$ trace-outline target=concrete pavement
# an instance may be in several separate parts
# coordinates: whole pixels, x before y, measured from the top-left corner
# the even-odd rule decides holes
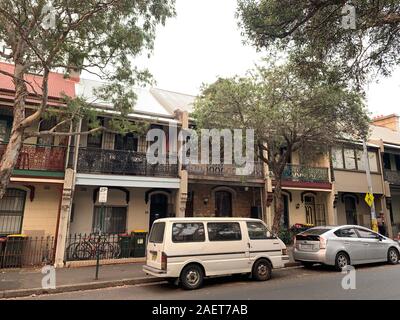
[[[345,290],[341,287],[344,275],[329,268],[316,266],[311,271],[303,268],[289,268],[274,271],[272,280],[265,282],[257,282],[241,278],[232,279],[227,277],[207,280],[203,288],[193,291],[186,291],[166,283],[131,286],[51,295],[46,295],[27,298],[40,300],[55,299],[74,299],[78,300],[93,299],[137,300],[135,299],[156,300],[232,300],[236,299],[253,300],[295,299],[306,300],[328,300],[337,299],[341,300],[354,299],[400,299],[400,265],[395,266],[383,265],[373,265],[356,267],[356,290]]]

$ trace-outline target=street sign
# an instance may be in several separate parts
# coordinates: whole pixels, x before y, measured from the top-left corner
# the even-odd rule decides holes
[[[373,194],[372,194],[368,192],[365,197],[365,201],[371,208],[372,206],[372,205],[374,202],[374,198]]]
[[[105,203],[107,202],[108,188],[106,187],[100,187],[99,192],[99,198],[98,202],[101,203]]]

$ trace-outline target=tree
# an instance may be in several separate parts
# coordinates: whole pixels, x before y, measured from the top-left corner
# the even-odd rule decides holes
[[[0,198],[4,195],[13,169],[17,161],[24,139],[35,136],[92,134],[105,129],[96,120],[96,113],[89,103],[81,99],[65,98],[66,107],[55,110],[48,107],[48,83],[50,71],[63,71],[68,77],[70,70],[84,70],[96,74],[111,84],[102,87],[97,93],[100,98],[105,98],[112,103],[117,114],[112,122],[115,130],[128,131],[132,129],[125,117],[133,107],[136,98],[131,86],[151,80],[149,72],[133,66],[131,62],[134,57],[147,50],[151,51],[157,24],[164,24],[167,18],[174,15],[174,0],[54,0],[50,3],[46,0],[0,0],[0,49],[0,58],[15,65],[13,74],[0,69],[1,74],[11,77],[15,86],[15,96],[13,108],[13,122],[9,142],[0,163]],[[25,130],[41,119],[52,115],[57,117],[56,124],[50,130],[29,132]],[[77,120],[85,117],[90,120],[90,130],[84,133],[65,130]],[[40,104],[32,114],[25,115],[26,98],[30,95],[39,99]],[[28,73],[41,74],[42,80],[38,90],[25,79]]]
[[[272,228],[275,233],[279,230],[281,218],[283,213],[282,188],[282,175],[292,153],[298,151],[308,155],[323,151],[327,153],[330,148],[337,140],[352,137],[363,137],[367,134],[369,121],[363,103],[362,96],[348,88],[345,82],[339,80],[337,72],[328,69],[323,73],[317,74],[305,80],[297,66],[290,64],[278,66],[274,65],[267,68],[259,68],[248,77],[221,79],[212,84],[204,86],[201,94],[195,102],[194,116],[197,124],[200,128],[254,129],[256,145],[259,151],[257,156],[268,165],[275,179],[274,198],[275,214]]]
[[[238,8],[237,12],[243,32],[249,41],[258,48],[270,51],[286,51],[293,60],[299,63],[310,62],[329,62],[342,71],[346,78],[352,79],[359,88],[374,73],[387,75],[391,72],[392,68],[400,63],[400,0],[369,1],[357,0],[350,1],[344,0],[238,0]],[[349,17],[346,4],[352,4],[355,9],[355,29],[343,25]]]

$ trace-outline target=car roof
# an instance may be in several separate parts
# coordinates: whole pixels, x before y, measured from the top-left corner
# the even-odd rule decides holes
[[[333,230],[335,231],[339,229],[346,228],[361,228],[363,229],[372,231],[372,230],[366,227],[358,225],[333,225],[331,226],[318,226],[310,228],[311,229],[322,229]]]
[[[256,221],[258,222],[263,220],[251,218],[235,217],[172,217],[170,218],[163,218],[155,220],[155,224],[157,222],[169,222],[184,221],[189,222],[194,221],[198,222],[199,221]]]

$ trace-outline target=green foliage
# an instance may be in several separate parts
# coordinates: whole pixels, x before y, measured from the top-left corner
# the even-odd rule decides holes
[[[198,127],[211,128],[245,129],[250,128],[255,130],[255,136],[258,146],[268,154],[268,159],[264,159],[274,174],[279,177],[291,153],[298,150],[304,150],[308,153],[326,152],[331,145],[335,144],[337,140],[351,137],[360,138],[367,136],[369,120],[363,104],[362,96],[348,88],[345,82],[337,80],[335,71],[327,68],[324,72],[305,79],[298,65],[288,64],[286,65],[271,65],[254,70],[249,77],[221,79],[212,84],[203,86],[202,92],[195,103],[194,114]]]
[[[4,45],[5,50],[0,52],[0,57],[4,60],[22,67],[20,77],[27,73],[37,73],[45,75],[48,70],[62,71],[68,78],[71,70],[86,70],[97,75],[108,83],[96,92],[99,99],[109,101],[120,118],[113,124],[126,132],[128,124],[123,119],[133,108],[136,98],[132,87],[151,82],[151,74],[146,70],[140,70],[132,64],[133,59],[140,54],[152,51],[154,38],[157,25],[165,23],[166,19],[175,15],[174,0],[52,0],[51,3],[55,17],[54,24],[50,25],[46,8],[47,0],[0,0],[0,45]],[[97,125],[97,113],[91,105],[79,98],[75,99],[65,97],[68,106],[62,114],[57,114],[61,121],[72,118],[76,119],[83,116],[89,119],[92,127]],[[47,112],[54,112],[45,108],[39,112],[41,118]],[[41,89],[46,89],[48,85],[43,81]],[[45,98],[38,92],[38,96],[45,103]]]
[[[295,61],[302,63],[328,62],[335,65],[346,77],[360,83],[368,80],[368,76],[375,72],[385,75],[389,74],[395,65],[400,63],[400,0],[365,1],[317,0],[312,1],[306,0],[238,0],[238,6],[237,15],[240,21],[240,25],[248,40],[258,48],[266,49],[270,52],[279,51],[285,51]],[[344,29],[342,23],[343,16],[342,8],[347,3],[352,3],[356,9],[356,29]]]

